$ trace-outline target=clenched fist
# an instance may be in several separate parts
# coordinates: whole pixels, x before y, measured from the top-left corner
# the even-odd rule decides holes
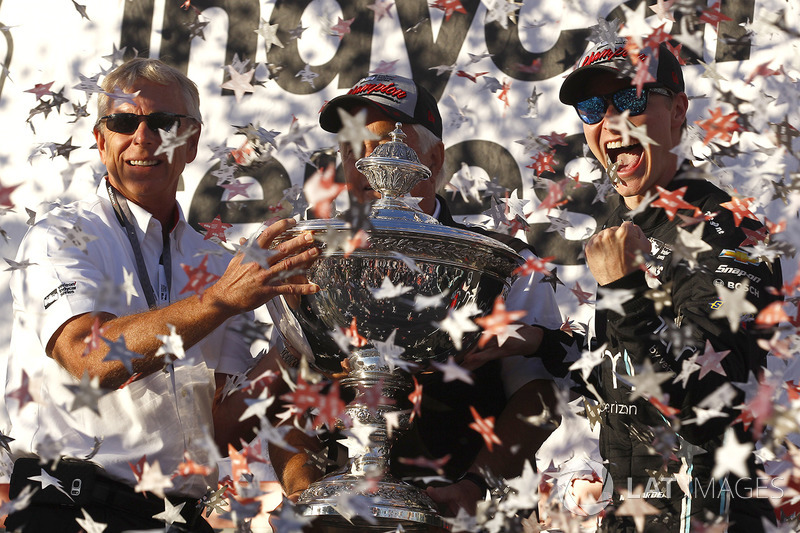
[[[651,244],[640,228],[631,222],[625,221],[622,225],[607,228],[591,237],[585,246],[585,253],[587,264],[598,284],[604,286],[623,277],[639,268],[643,254],[651,252]]]

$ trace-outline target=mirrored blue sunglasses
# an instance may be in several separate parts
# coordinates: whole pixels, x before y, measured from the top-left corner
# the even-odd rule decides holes
[[[610,100],[619,113],[630,110],[629,116],[636,116],[642,114],[647,109],[648,93],[652,92],[670,97],[673,93],[667,89],[656,87],[644,88],[638,97],[636,87],[627,87],[610,94],[593,96],[578,102],[574,105],[579,116],[584,123],[591,125],[599,123],[605,115]]]

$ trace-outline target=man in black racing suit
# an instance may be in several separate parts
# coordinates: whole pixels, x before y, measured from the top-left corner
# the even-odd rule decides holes
[[[656,509],[647,509],[645,531],[689,531],[720,516],[730,523],[729,531],[762,531],[762,516],[774,521],[772,506],[758,495],[753,454],[746,462],[748,476],[736,476],[727,468],[742,473],[733,457],[718,462],[724,467],[715,472],[715,452],[733,437],[740,443],[753,441],[745,423],[735,421],[744,396],[732,383],[749,381],[765,363],[766,353],[756,342],[769,333],[756,323],[756,313],[777,299],[782,282],[780,264],[750,254],[744,249],[768,238],[765,227],[742,209],[743,204],[707,181],[687,163],[679,167],[673,148],[679,143],[688,104],[679,62],[663,43],[657,53],[645,48],[638,57],[654,81],[638,87],[631,80],[634,71],[624,42],[600,44],[589,51],[561,87],[560,101],[574,106],[583,122],[586,142],[607,171],[619,195],[612,199],[611,214],[586,246],[586,261],[599,286],[595,329],[598,345],[591,361],[596,362],[589,388],[597,393],[599,404],[587,408],[591,423],[600,423],[600,450],[614,484],[614,503],[607,508],[602,528],[607,531],[635,531],[631,499],[641,498]],[[648,136],[630,134],[638,130]]]
[[[726,481],[711,479],[716,454],[726,429],[739,412],[728,407],[721,409],[723,399],[714,400],[714,393],[737,392],[729,383],[745,382],[765,364],[766,352],[758,346],[753,314],[744,315],[735,333],[726,318],[710,318],[713,311],[727,304],[718,295],[717,286],[733,291],[746,289],[746,300],[760,310],[776,299],[771,289],[781,286],[780,264],[751,259],[741,248],[748,238],[745,230],[756,234],[762,226],[752,219],[743,219],[737,229],[732,213],[720,204],[730,202],[732,198],[709,182],[688,178],[680,171],[665,189],[674,192],[686,187],[682,198],[709,218],[703,224],[703,241],[710,247],[697,253],[695,269],[673,247],[681,245],[679,216],[670,221],[665,209],[649,208],[632,218],[651,244],[651,258],[647,263],[647,273],[639,269],[602,287],[606,290],[633,290],[634,297],[621,304],[622,314],[611,309],[597,320],[598,340],[607,343],[600,366],[600,383],[605,407],[597,410],[601,422],[600,447],[617,488],[630,490],[641,485],[646,495],[669,496],[664,503],[648,502],[665,511],[656,521],[679,527],[686,517],[704,507],[720,515],[731,504],[729,519],[741,526],[749,516],[761,530],[760,518],[750,506],[766,509],[764,500],[750,499],[755,491],[756,479],[736,481],[732,474]],[[631,402],[634,381],[627,376],[647,370],[649,364],[653,372],[669,376],[660,386],[662,397],[657,397],[651,388]],[[724,374],[691,366],[704,360],[704,354],[729,351],[720,362]],[[618,198],[613,199],[618,203],[603,228],[625,225],[630,209]],[[695,481],[688,499],[673,478],[683,468]],[[676,460],[653,452],[661,444],[671,451],[671,438],[681,445]],[[649,290],[662,290],[672,303],[657,311],[658,294],[646,295]],[[741,423],[732,426],[740,443],[751,439]],[[705,414],[713,415],[716,409],[725,413],[702,422]],[[685,364],[695,370],[682,380]],[[660,409],[647,398],[651,397],[667,406]],[[749,509],[743,517],[739,515],[741,506]]]

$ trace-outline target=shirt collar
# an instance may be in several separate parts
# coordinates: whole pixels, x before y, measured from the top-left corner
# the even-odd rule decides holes
[[[127,204],[134,219],[134,223],[143,234],[146,235],[153,215],[145,209],[132,201],[128,201]],[[171,234],[180,252],[180,247],[181,237],[187,223],[181,205],[176,201],[178,213],[178,220]],[[101,181],[98,190],[98,195],[108,198],[108,194],[106,186],[107,177]],[[160,222],[156,220],[153,221],[158,224],[160,229]]]
[[[435,197],[435,207],[434,211],[431,216],[434,218],[438,220],[441,212],[441,205],[440,201],[438,197]]]

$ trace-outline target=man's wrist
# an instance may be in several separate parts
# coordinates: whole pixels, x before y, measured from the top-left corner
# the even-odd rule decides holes
[[[475,485],[480,489],[483,495],[491,489],[483,476],[475,472],[467,471],[461,476],[455,482],[460,482],[465,480],[469,481]]]
[[[291,495],[302,492],[308,488],[313,482],[320,478],[324,473],[309,463],[306,454],[297,454],[287,464],[282,477],[282,485],[286,494]]]

